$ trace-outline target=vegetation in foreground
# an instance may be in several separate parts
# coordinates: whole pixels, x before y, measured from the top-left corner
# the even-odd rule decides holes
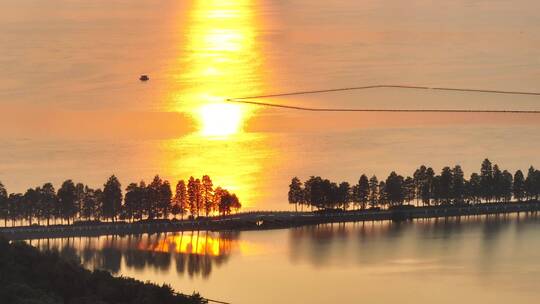
[[[9,193],[0,181],[0,219],[4,219],[4,227],[10,222],[13,227],[18,220],[22,225],[43,224],[60,221],[69,223],[76,220],[133,220],[168,218],[172,215],[182,217],[188,213],[192,216],[219,214],[225,215],[241,208],[241,203],[236,195],[220,187],[214,187],[211,178],[205,174],[202,179],[190,177],[187,183],[183,180],[178,181],[173,194],[169,181],[161,179],[157,174],[148,186],[144,181],[128,184],[124,196],[120,182],[116,176],[112,175],[104,185],[102,189],[93,189],[81,183],[75,183],[71,180],[66,180],[57,191],[51,183],[45,183],[42,187],[30,188],[24,193]]]
[[[149,304],[153,303],[168,304],[185,304],[208,303],[197,294],[190,296],[177,294],[167,285],[159,286],[149,283],[144,283],[130,278],[118,277],[113,277],[109,272],[97,270],[93,272],[85,269],[77,263],[61,258],[58,253],[50,252],[41,253],[35,248],[21,242],[9,243],[6,239],[0,238],[0,297],[2,303],[9,304],[105,304],[109,303],[122,304]]]
[[[528,171],[526,179],[521,170],[517,170],[513,176],[508,170],[501,170],[497,164],[494,165],[486,158],[482,163],[480,173],[472,173],[469,179],[465,179],[463,169],[458,164],[452,168],[444,167],[439,175],[432,168],[422,165],[414,172],[413,176],[404,177],[393,172],[384,180],[380,180],[375,176],[368,178],[364,173],[360,177],[358,183],[352,186],[347,182],[336,183],[318,176],[312,176],[303,183],[296,176],[292,179],[288,193],[289,203],[304,206],[320,209],[347,209],[352,205],[359,209],[392,207],[407,204],[421,204],[425,206],[436,205],[455,205],[485,203],[508,203],[513,199],[517,201],[538,201],[540,194],[540,171],[531,166]]]

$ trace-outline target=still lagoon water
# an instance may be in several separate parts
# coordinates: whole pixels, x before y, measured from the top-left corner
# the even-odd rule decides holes
[[[271,231],[215,232],[185,232],[147,235],[88,237],[29,241],[38,248],[57,250],[66,256],[78,259],[88,268],[106,269],[118,274],[170,285],[177,290],[190,293],[195,289],[208,298],[234,303],[390,303],[394,302],[407,303],[537,303],[540,272],[540,216],[523,214],[517,215],[483,216],[421,220],[403,223],[379,222],[329,224]]]
[[[540,120],[535,115],[374,113],[307,113],[227,103],[225,98],[282,92],[384,83],[536,91],[540,80],[540,27],[539,1],[455,1],[448,3],[425,1],[306,1],[245,0],[125,1],[3,0],[0,5],[0,56],[3,78],[0,84],[0,106],[2,110],[0,147],[0,179],[10,191],[19,191],[51,181],[56,185],[69,178],[99,188],[110,174],[116,174],[124,186],[158,174],[175,184],[178,179],[209,174],[216,184],[237,192],[246,210],[287,209],[286,190],[291,176],[322,175],[331,179],[355,182],[362,173],[384,176],[393,170],[406,175],[423,163],[440,170],[445,165],[461,164],[468,176],[486,156],[508,170],[525,169],[530,165],[540,166]],[[263,101],[310,106],[336,106],[377,108],[540,109],[539,97],[375,89],[367,91],[276,98]],[[149,74],[150,81],[143,83],[138,80],[140,74]]]

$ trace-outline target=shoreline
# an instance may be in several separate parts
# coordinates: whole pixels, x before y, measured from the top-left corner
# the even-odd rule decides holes
[[[283,229],[303,226],[330,223],[347,222],[382,221],[388,220],[397,221],[404,221],[425,218],[438,218],[475,215],[500,214],[540,211],[540,201],[531,201],[530,202],[490,203],[457,206],[453,205],[446,205],[419,207],[405,206],[383,210],[354,210],[328,213],[314,212],[281,211],[240,213],[223,217],[213,217],[194,220],[163,220],[143,221],[130,223],[124,222],[104,222],[85,225],[76,224],[66,225],[4,227],[0,228],[0,234],[10,240],[23,240],[70,237],[80,237],[112,235],[121,235],[200,230],[215,231],[237,231]]]

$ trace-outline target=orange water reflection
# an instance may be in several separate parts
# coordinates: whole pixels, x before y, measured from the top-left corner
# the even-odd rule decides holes
[[[243,133],[239,135],[233,136],[225,140],[206,140],[195,134],[189,135],[176,140],[171,140],[164,143],[165,146],[159,160],[163,163],[164,171],[169,171],[169,178],[174,181],[185,178],[190,175],[200,177],[204,174],[211,176],[214,186],[220,186],[236,193],[240,198],[243,210],[253,208],[266,194],[261,184],[265,182],[265,174],[275,163],[283,158],[271,144],[266,135],[250,133]]]
[[[233,254],[246,255],[259,253],[264,250],[261,246],[240,239],[240,232],[187,231],[174,233],[134,235],[124,236],[110,236],[71,238],[39,240],[31,240],[29,243],[43,250],[50,250],[57,251],[62,255],[71,259],[80,260],[85,267],[92,269],[96,268],[109,270],[117,274],[122,268],[140,271],[148,269],[158,269],[162,271],[173,269],[180,275],[186,273],[191,277],[197,275],[207,278],[214,268],[224,264]]]
[[[158,156],[158,160],[173,183],[180,179],[184,179],[192,175],[199,177],[207,173],[213,180],[214,185],[223,187],[236,193],[242,202],[244,210],[256,204],[257,200],[265,193],[260,192],[261,174],[279,158],[266,134],[245,132],[244,127],[255,111],[253,107],[225,102],[227,98],[261,93],[263,80],[263,54],[257,41],[261,31],[261,23],[257,15],[256,4],[248,0],[195,0],[185,16],[177,26],[184,28],[185,35],[180,43],[181,49],[178,60],[173,67],[175,77],[173,86],[176,91],[171,94],[169,110],[184,112],[190,115],[197,126],[197,131],[177,139],[169,140],[164,143],[165,154]]]
[[[238,240],[233,238],[222,238],[217,235],[204,232],[194,233],[174,235],[167,236],[161,239],[157,243],[151,244],[145,244],[141,243],[139,249],[142,250],[149,250],[154,252],[175,253],[189,254],[214,256],[229,255],[234,248],[238,248]]]
[[[206,138],[210,137],[221,139],[240,134],[246,121],[252,113],[252,108],[236,104],[231,104],[224,102],[227,98],[256,93],[260,91],[262,64],[262,55],[257,46],[256,41],[259,25],[256,18],[252,1],[246,0],[197,0],[193,4],[187,19],[178,26],[187,26],[187,35],[183,47],[183,52],[181,61],[185,66],[177,66],[178,78],[189,85],[176,95],[171,104],[171,110],[188,112],[195,120],[199,126],[199,135]]]

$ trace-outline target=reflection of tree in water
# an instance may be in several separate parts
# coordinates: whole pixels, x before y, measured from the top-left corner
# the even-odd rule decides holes
[[[291,229],[290,235],[291,253],[291,258],[294,260],[300,259],[302,255],[308,254],[313,261],[314,264],[321,265],[328,261],[328,258],[335,243],[347,238],[348,230],[345,228],[347,224],[343,223],[337,223],[335,224],[325,224],[309,226],[304,226]]]
[[[216,233],[204,231],[195,231],[193,232],[184,232],[147,235],[113,236],[78,238],[71,238],[29,241],[31,244],[43,250],[53,250],[64,256],[81,262],[86,268],[93,268],[106,269],[114,273],[118,273],[122,266],[122,260],[125,267],[141,271],[150,268],[159,271],[167,271],[171,268],[171,264],[174,259],[177,273],[182,274],[186,273],[191,277],[199,275],[206,279],[210,274],[214,266],[218,266],[227,261],[232,251],[238,244],[239,232],[226,232]]]
[[[233,248],[237,243],[239,233],[228,232],[220,234],[218,238],[212,237],[212,234],[208,232],[199,232],[189,235],[181,234],[170,238],[164,239],[173,250],[176,262],[177,273],[186,273],[191,277],[200,273],[204,279],[210,275],[214,264],[218,266],[227,261]]]
[[[97,264],[99,268],[107,269],[116,274],[120,269],[122,254],[119,249],[107,247],[101,250],[101,254],[97,254]]]
[[[477,256],[470,257],[481,261],[475,265],[481,267],[485,264],[493,265],[498,253],[497,246],[501,246],[501,238],[505,238],[505,233],[512,228],[520,232],[532,222],[538,223],[540,217],[532,214],[501,214],[493,215],[466,216],[432,219],[422,219],[399,223],[387,221],[379,222],[362,222],[342,224],[327,224],[299,227],[290,229],[289,236],[290,257],[292,261],[298,262],[305,261],[317,266],[323,266],[336,263],[344,265],[352,261],[361,265],[371,265],[388,263],[405,257],[418,260],[425,260],[446,256],[459,255],[463,250],[463,246],[470,246],[474,251],[474,244],[480,244],[480,250]]]

